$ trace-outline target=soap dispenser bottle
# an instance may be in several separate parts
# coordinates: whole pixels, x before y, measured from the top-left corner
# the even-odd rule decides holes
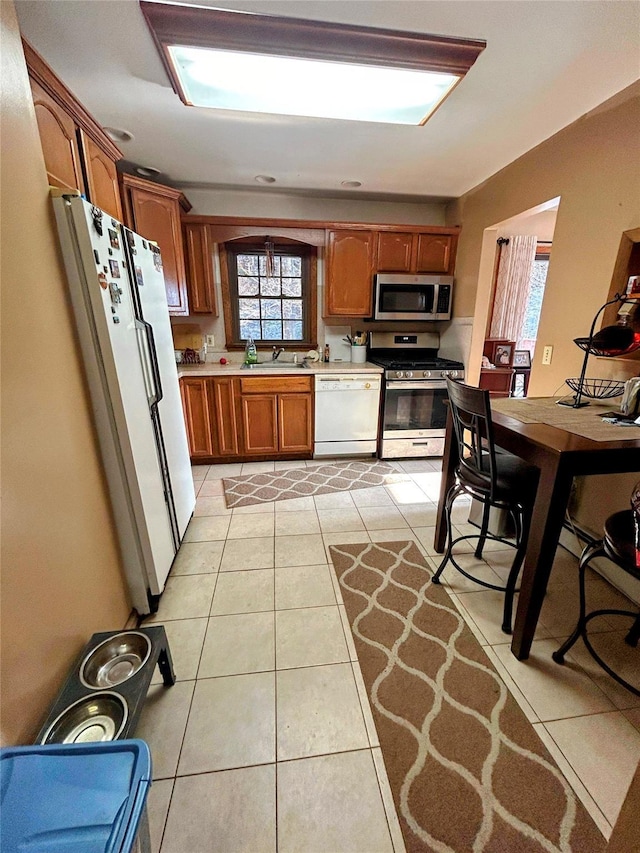
[[[245,352],[245,364],[254,364],[258,362],[257,350],[253,340],[250,336],[246,341]]]

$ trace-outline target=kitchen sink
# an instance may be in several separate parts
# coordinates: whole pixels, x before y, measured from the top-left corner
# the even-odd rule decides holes
[[[301,363],[283,362],[275,361],[269,361],[271,362],[266,362],[250,364],[243,363],[240,369],[252,369],[250,370],[259,369],[269,369],[292,370],[307,368],[307,363]]]

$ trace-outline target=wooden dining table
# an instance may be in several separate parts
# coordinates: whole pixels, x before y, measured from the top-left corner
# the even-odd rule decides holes
[[[540,468],[540,476],[520,585],[520,592],[514,624],[511,648],[513,654],[520,660],[528,658],[565,517],[574,476],[640,472],[640,426],[619,426],[603,422],[602,414],[616,407],[610,403],[593,401],[589,406],[577,409],[557,405],[557,398],[517,398],[491,400],[495,444]],[[444,508],[446,494],[453,483],[459,455],[450,410],[447,421],[441,487],[438,507],[434,546],[438,553],[444,552],[446,541],[446,519]]]

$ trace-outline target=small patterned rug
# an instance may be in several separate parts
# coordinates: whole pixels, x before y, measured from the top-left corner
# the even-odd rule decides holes
[[[330,546],[331,556],[338,577],[370,701],[406,847],[409,853],[590,853],[601,853],[607,844],[442,587],[431,584],[431,571],[413,541]]]
[[[223,479],[223,485],[226,503],[229,508],[356,489],[369,488],[409,480],[409,476],[398,471],[386,463],[377,461],[353,461],[320,465],[308,468],[302,468],[262,473]]]

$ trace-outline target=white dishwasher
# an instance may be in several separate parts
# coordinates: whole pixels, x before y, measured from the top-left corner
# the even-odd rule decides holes
[[[381,382],[381,375],[373,374],[344,373],[315,377],[315,434],[314,457],[365,454],[376,453],[380,402]]]

